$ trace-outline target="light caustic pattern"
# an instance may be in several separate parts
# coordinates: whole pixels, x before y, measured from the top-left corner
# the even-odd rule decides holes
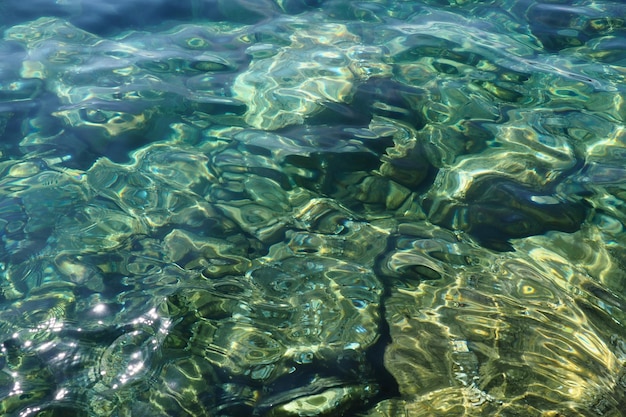
[[[619,3],[451,1],[232,1],[215,1],[210,12],[197,1],[187,22],[164,20],[144,28],[124,28],[121,15],[115,30],[99,31],[66,2],[53,15],[5,25],[0,75],[0,414],[11,416],[396,416],[620,416],[626,404],[625,254],[624,97],[624,6]]]

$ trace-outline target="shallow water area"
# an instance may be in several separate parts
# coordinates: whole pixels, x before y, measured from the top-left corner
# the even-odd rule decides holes
[[[626,184],[625,75],[626,6],[617,1],[362,0],[280,0],[92,1],[6,0],[0,6],[0,410],[2,416],[208,416],[212,417],[361,416],[621,416],[626,408]]]

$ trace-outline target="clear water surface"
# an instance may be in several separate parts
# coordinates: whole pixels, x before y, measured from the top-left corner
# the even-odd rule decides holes
[[[597,0],[106,0],[2,0],[0,8],[0,416],[192,416],[196,417],[373,416],[623,416],[626,409],[626,47],[626,6],[621,1]]]

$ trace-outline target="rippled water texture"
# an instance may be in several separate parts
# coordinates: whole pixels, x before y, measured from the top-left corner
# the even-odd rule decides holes
[[[273,0],[101,1],[3,0],[0,4],[0,281],[0,414],[4,416],[233,417],[343,416],[382,417],[459,416],[622,416],[626,407],[626,127],[626,7],[619,1],[555,0],[529,1],[430,0],[416,1]]]

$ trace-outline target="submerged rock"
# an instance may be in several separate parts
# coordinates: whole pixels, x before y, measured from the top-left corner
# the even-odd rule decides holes
[[[485,176],[475,181],[465,192],[465,198],[459,202],[425,201],[425,208],[429,213],[429,219],[434,223],[447,227],[464,230],[474,237],[481,245],[497,250],[511,250],[510,239],[519,238],[542,234],[551,230],[570,232],[578,231],[582,224],[586,220],[589,208],[583,201],[570,201],[554,193],[546,193],[505,179],[491,178]]]
[[[336,259],[309,255],[305,257],[291,257],[268,263],[260,263],[250,269],[244,277],[226,277],[198,286],[199,282],[180,291],[170,299],[174,309],[185,313],[183,321],[172,330],[171,338],[192,332],[181,340],[189,351],[213,365],[224,388],[232,382],[241,386],[240,394],[233,394],[229,408],[251,407],[264,415],[331,415],[345,409],[360,407],[362,402],[377,395],[376,377],[366,359],[366,354],[378,339],[380,298],[383,288],[371,271],[363,267]],[[256,387],[255,400],[246,397],[244,386]]]
[[[398,382],[403,401],[390,400],[377,405],[371,415],[392,415],[403,410],[428,410],[429,415],[495,415],[511,413],[538,416],[547,413],[581,415],[592,415],[599,410],[615,416],[625,397],[614,393],[615,387],[622,383],[624,350],[615,346],[625,339],[624,329],[608,324],[611,307],[586,290],[572,294],[571,287],[591,288],[595,279],[556,252],[562,247],[561,240],[569,241],[569,235],[562,233],[563,240],[556,233],[537,242],[530,240],[516,246],[517,251],[494,255],[486,249],[472,247],[440,234],[424,253],[426,239],[403,237],[398,240],[397,249],[384,265],[387,271],[404,278],[401,285],[395,286],[385,304],[386,320],[390,327],[391,343],[385,353],[385,365]],[[407,268],[416,271],[415,279],[406,279]],[[437,271],[435,276],[422,270]],[[468,258],[456,258],[460,252]]]
[[[276,130],[287,126],[301,124],[308,118],[329,108],[341,108],[341,105],[352,101],[356,84],[371,77],[386,76],[390,75],[390,68],[384,61],[382,48],[374,46],[363,46],[358,35],[351,33],[347,25],[325,21],[315,22],[295,18],[280,22],[281,28],[288,31],[287,45],[282,46],[274,53],[269,56],[255,57],[246,71],[238,75],[233,86],[234,96],[247,104],[248,108],[244,118],[249,125],[262,130]]]

